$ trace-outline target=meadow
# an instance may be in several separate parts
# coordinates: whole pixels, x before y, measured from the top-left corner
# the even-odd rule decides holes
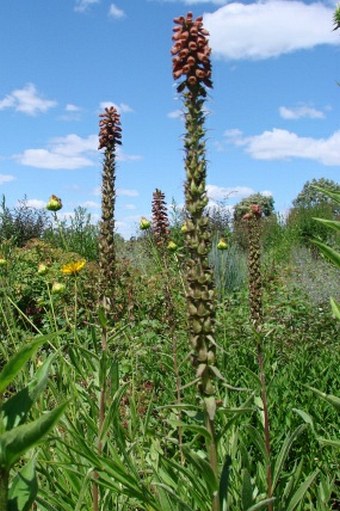
[[[207,88],[211,88],[210,51],[202,21],[189,15],[175,19],[173,55],[174,79],[182,79],[177,91],[183,95],[185,118],[185,209],[169,208],[164,192],[156,188],[151,200],[152,218],[142,218],[137,236],[125,242],[114,230],[116,151],[122,136],[119,114],[112,106],[100,116],[99,147],[103,152],[102,187],[102,219],[94,226],[87,211],[79,207],[69,224],[59,218],[63,200],[51,195],[46,211],[30,209],[24,201],[12,211],[3,199],[0,214],[0,412],[0,511],[107,511],[258,511],[327,511],[340,508],[339,417],[340,314],[339,243],[339,184],[322,192],[308,185],[318,204],[298,202],[284,221],[265,197],[255,196],[241,202],[232,219],[223,209],[207,209],[204,109]]]

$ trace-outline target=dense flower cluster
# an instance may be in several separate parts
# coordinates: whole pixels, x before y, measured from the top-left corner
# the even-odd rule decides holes
[[[169,234],[169,222],[166,203],[165,200],[165,194],[161,190],[157,189],[153,192],[152,209],[152,223],[153,233],[155,241],[158,246],[163,246],[167,243]]]
[[[199,88],[203,90],[202,83],[207,87],[212,87],[211,74],[211,65],[210,56],[211,50],[209,46],[207,37],[209,33],[203,26],[203,20],[202,16],[198,17],[194,21],[192,13],[189,12],[185,17],[181,16],[174,19],[175,27],[173,28],[174,34],[172,38],[174,42],[171,52],[173,56],[173,77],[176,80],[185,75],[185,79],[177,88],[178,92],[182,92],[186,87],[191,91]]]
[[[99,123],[100,130],[99,133],[99,145],[98,149],[107,148],[113,147],[116,144],[121,144],[121,136],[120,116],[118,112],[115,107],[111,106],[112,107],[105,108],[104,114],[100,114],[101,119]]]

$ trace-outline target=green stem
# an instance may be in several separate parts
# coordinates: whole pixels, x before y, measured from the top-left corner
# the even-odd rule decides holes
[[[207,449],[209,460],[210,465],[215,475],[217,482],[219,479],[218,468],[218,464],[217,445],[216,440],[215,425],[213,420],[211,420],[207,412],[205,414],[205,425],[207,430],[210,434],[210,440],[207,441]],[[218,490],[213,497],[212,504],[212,508],[211,506],[212,511],[220,511],[220,503]]]
[[[7,469],[3,468],[1,469],[0,470],[0,511],[7,511],[8,507],[8,492],[9,476],[9,472]]]

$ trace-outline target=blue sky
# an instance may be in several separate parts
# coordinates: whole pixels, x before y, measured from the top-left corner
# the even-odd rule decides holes
[[[170,48],[174,17],[192,11],[195,17],[203,14],[205,26],[210,32],[214,85],[207,102],[207,128],[208,192],[212,204],[223,200],[228,208],[252,192],[272,193],[277,211],[286,212],[306,181],[322,177],[340,181],[340,89],[336,83],[340,78],[340,33],[332,31],[335,1],[267,0],[260,1],[138,0],[23,0],[2,0],[0,4],[0,195],[5,195],[8,206],[13,207],[26,195],[30,205],[43,208],[51,193],[61,197],[64,205],[62,215],[69,216],[78,205],[86,207],[95,221],[100,214],[100,187],[102,153],[98,151],[98,115],[106,105],[113,104],[120,110],[123,133],[123,144],[118,153],[116,219],[118,232],[127,237],[135,234],[141,216],[150,216],[152,193],[157,187],[164,192],[168,202],[183,203],[184,174],[182,140],[184,130],[181,100],[177,96],[172,77]]]

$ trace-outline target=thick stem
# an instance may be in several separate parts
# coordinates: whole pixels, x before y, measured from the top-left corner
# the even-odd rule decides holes
[[[9,471],[6,469],[2,468],[1,470],[0,468],[0,511],[7,511],[8,507],[8,495],[9,475]]]
[[[263,406],[264,420],[264,434],[266,457],[266,468],[267,490],[267,494],[268,498],[271,498],[273,494],[272,481],[271,450],[270,428],[268,408],[267,397],[267,392],[265,375],[263,354],[260,344],[257,348],[257,352],[259,371],[259,376],[261,388],[261,397]],[[268,506],[268,511],[273,511],[273,505],[271,502]]]
[[[207,449],[209,460],[210,465],[216,477],[217,482],[219,477],[218,470],[218,464],[217,447],[216,440],[215,425],[213,420],[211,420],[207,412],[205,414],[205,425],[207,430],[210,434],[211,439],[207,441]],[[219,495],[218,491],[213,497],[211,511],[220,511],[220,506]]]

